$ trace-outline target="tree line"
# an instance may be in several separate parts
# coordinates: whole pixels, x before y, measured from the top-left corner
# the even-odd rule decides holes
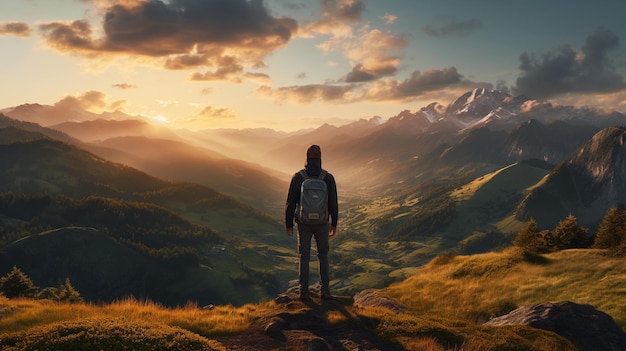
[[[520,247],[529,252],[538,253],[549,253],[567,249],[578,248],[590,248],[605,249],[614,256],[626,256],[626,211],[620,207],[614,207],[606,213],[595,235],[590,235],[588,229],[580,226],[578,226],[576,217],[570,214],[566,218],[559,222],[553,230],[539,229],[537,222],[532,218],[528,220],[518,233],[513,242],[514,245]]]
[[[32,234],[46,231],[53,228],[77,226],[94,228],[125,244],[153,256],[159,257],[168,261],[173,259],[194,260],[196,246],[210,243],[220,243],[224,240],[215,232],[207,227],[195,225],[184,219],[173,212],[155,204],[94,196],[76,199],[60,195],[30,195],[10,193],[0,193],[0,212],[6,219],[0,221],[0,246]]]
[[[66,278],[64,282],[60,282],[57,287],[47,287],[40,290],[33,282],[22,270],[15,266],[12,270],[4,276],[0,278],[0,295],[10,298],[18,298],[47,299],[59,302],[79,303],[84,301],[79,292],[72,285],[69,278]]]

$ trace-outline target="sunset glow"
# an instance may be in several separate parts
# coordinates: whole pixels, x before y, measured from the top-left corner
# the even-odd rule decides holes
[[[491,88],[565,104],[586,105],[624,112],[626,108],[626,50],[624,45],[626,4],[622,1],[534,1],[519,3],[491,1],[406,1],[344,0],[322,1],[284,0],[249,1],[244,0],[34,0],[0,3],[0,60],[4,85],[0,100],[0,110],[27,103],[54,105],[65,100],[97,113],[119,111],[177,127],[195,129],[265,127],[288,131],[328,124],[341,125],[362,118],[393,116],[406,109],[414,111],[434,101],[445,104],[464,92],[476,88]]]

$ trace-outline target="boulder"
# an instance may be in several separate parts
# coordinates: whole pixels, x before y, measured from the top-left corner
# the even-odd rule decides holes
[[[484,324],[497,326],[518,325],[525,325],[551,331],[571,341],[580,351],[626,351],[626,332],[607,314],[596,309],[590,305],[578,304],[571,302],[557,302],[553,303],[542,303],[519,308],[506,315],[494,318]]]
[[[406,306],[389,297],[385,296],[376,295],[377,290],[373,289],[369,289],[361,291],[354,296],[354,301],[353,305],[360,308],[373,307],[381,307],[389,309],[397,313],[402,312],[408,310]]]

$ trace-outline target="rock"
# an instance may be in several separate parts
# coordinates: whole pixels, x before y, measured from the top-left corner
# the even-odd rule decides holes
[[[285,338],[284,334],[283,333],[283,329],[281,323],[277,321],[273,321],[268,324],[264,330],[264,334],[278,340],[284,340]]]
[[[593,306],[578,304],[571,302],[558,302],[556,303],[543,303],[519,308],[506,315],[494,318],[484,324],[487,325],[499,326],[516,325],[525,325],[540,329],[549,330],[571,341],[580,351],[626,351],[626,332],[606,313],[596,310]]]
[[[354,301],[353,305],[360,308],[373,307],[383,307],[391,310],[397,313],[402,312],[408,310],[406,306],[388,297],[375,295],[376,290],[372,289],[367,289],[369,290],[364,290],[358,293],[354,296]]]
[[[307,337],[303,337],[296,341],[294,348],[298,350],[315,351],[331,351],[332,347],[322,338],[317,336],[311,336]]]
[[[293,301],[293,297],[287,294],[280,294],[275,298],[275,302],[278,304],[286,304],[292,301]]]

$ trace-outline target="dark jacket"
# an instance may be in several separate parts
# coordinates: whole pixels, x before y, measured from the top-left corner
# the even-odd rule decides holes
[[[300,197],[301,186],[304,179],[298,171],[292,177],[287,198],[285,209],[285,223],[287,228],[293,227],[294,219],[296,210]],[[328,191],[328,208],[332,226],[337,226],[338,218],[338,209],[337,190],[335,180],[331,173],[327,173],[324,178]],[[305,167],[306,172],[310,178],[316,178],[322,173],[321,159],[315,158],[308,158]]]

